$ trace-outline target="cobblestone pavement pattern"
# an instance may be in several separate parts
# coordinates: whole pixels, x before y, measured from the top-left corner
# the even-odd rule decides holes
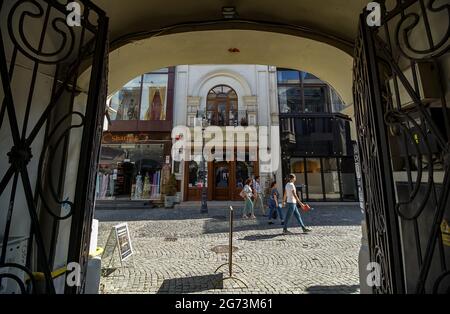
[[[238,249],[234,254],[234,275],[245,283],[248,287],[238,281],[226,280],[222,285],[219,279],[228,275],[226,266],[215,275],[216,268],[227,261],[227,254],[217,253],[211,250],[217,246],[228,244],[228,210],[210,209],[208,216],[201,215],[198,209],[101,210],[96,211],[96,218],[100,220],[99,235],[99,247],[104,245],[112,226],[122,222],[128,222],[134,251],[134,255],[124,263],[124,268],[119,268],[109,276],[101,278],[100,293],[278,293],[282,294],[313,293],[359,293],[358,255],[360,246],[362,214],[358,207],[352,204],[344,204],[337,206],[318,206],[311,212],[303,215],[305,223],[312,228],[313,232],[305,235],[291,220],[293,235],[283,235],[280,223],[268,225],[266,217],[259,217],[255,220],[242,220],[237,209],[235,222],[234,245]],[[120,261],[114,260],[112,265],[120,265]]]

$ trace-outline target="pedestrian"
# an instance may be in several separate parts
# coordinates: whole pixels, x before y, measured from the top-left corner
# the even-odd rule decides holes
[[[254,194],[254,207],[256,208],[257,203],[261,204],[259,206],[263,216],[265,216],[266,215],[264,205],[263,196],[263,192],[260,183],[260,177],[256,175],[252,183],[253,184]]]
[[[241,192],[241,197],[243,197],[245,202],[244,207],[243,216],[244,220],[249,218],[249,213],[251,219],[255,219],[256,218],[254,214],[254,208],[252,200],[253,195],[251,186],[252,182],[252,180],[251,179],[247,179],[245,183],[245,185],[242,191]]]
[[[271,183],[270,192],[268,203],[269,208],[269,212],[268,216],[269,224],[273,224],[272,220],[273,218],[273,213],[277,213],[282,225],[284,224],[284,221],[282,209],[282,205],[280,201],[280,196],[279,192],[277,188],[277,182],[275,181]]]
[[[299,211],[297,205],[298,204],[303,207],[306,206],[299,198],[297,194],[295,184],[296,180],[296,176],[294,174],[290,174],[288,183],[286,184],[285,189],[283,200],[283,208],[287,202],[287,212],[284,225],[283,232],[285,234],[293,234],[287,229],[288,227],[289,221],[292,215],[294,215],[297,221],[302,228],[303,232],[311,232],[311,230],[305,226],[303,222]]]

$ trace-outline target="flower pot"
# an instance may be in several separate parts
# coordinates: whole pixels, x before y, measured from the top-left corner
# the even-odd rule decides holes
[[[173,208],[175,204],[176,200],[176,196],[167,196],[166,194],[165,199],[165,208]]]

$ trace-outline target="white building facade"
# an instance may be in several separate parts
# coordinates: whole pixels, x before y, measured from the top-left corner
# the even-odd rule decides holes
[[[201,118],[205,116],[209,126],[219,126],[224,132],[226,127],[233,126],[256,127],[267,126],[269,134],[272,130],[279,130],[278,116],[277,71],[276,67],[264,65],[182,65],[176,67],[174,106],[174,127],[181,126],[187,126],[191,130],[199,124]],[[281,166],[268,170],[267,165],[248,157],[249,151],[248,144],[236,142],[237,149],[242,148],[246,150],[246,160],[237,160],[230,162],[225,160],[207,162],[207,174],[208,200],[240,200],[239,193],[246,179],[260,176],[263,187],[267,188],[271,181],[275,180],[280,181],[282,176]],[[194,156],[191,161],[174,161],[173,170],[181,184],[182,199],[186,201],[200,200],[200,188],[203,183],[199,174],[201,166],[199,156]],[[276,143],[272,142],[269,135],[268,146],[271,150],[274,145],[279,145],[279,135],[275,134]],[[280,158],[279,150],[275,150],[277,154],[276,158]]]

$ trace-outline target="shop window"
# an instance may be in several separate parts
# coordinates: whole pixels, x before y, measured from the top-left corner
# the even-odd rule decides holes
[[[335,158],[322,158],[323,168],[323,172],[324,186],[325,190],[324,192],[327,200],[329,201],[336,200],[340,200],[341,197],[340,192],[340,184],[339,180],[338,163],[337,165],[338,160]]]
[[[322,173],[321,170],[321,163],[320,159],[316,158],[317,159],[307,159],[306,168],[307,179],[308,185],[307,183],[308,198],[310,199],[319,200],[323,199]]]
[[[241,189],[245,186],[245,181],[254,177],[254,164],[251,162],[238,161],[236,164],[236,187]]]
[[[113,95],[109,101],[109,115],[112,120],[138,120],[139,114],[139,110],[141,95],[141,75],[125,85],[121,90]]]
[[[188,181],[188,185],[190,188],[201,187],[202,185],[202,179],[200,173],[201,169],[200,166],[200,162],[195,161],[191,160],[188,165],[188,177],[189,175]],[[208,186],[208,182],[205,182],[205,185]],[[205,165],[205,169],[207,172],[207,168]],[[208,174],[206,174],[206,178],[208,178]]]
[[[102,146],[101,157],[97,180],[96,195],[97,199],[128,199],[159,200],[161,197],[161,181],[164,162],[163,154],[164,150],[164,144],[112,144]]]
[[[358,192],[356,180],[355,167],[355,161],[353,157],[340,158],[341,180],[342,192],[344,200],[358,200]]]
[[[142,120],[149,120],[153,121],[166,120],[167,108],[167,102],[168,74],[156,74],[152,73],[150,74],[146,74],[143,76],[142,93],[141,103],[140,118]]]

